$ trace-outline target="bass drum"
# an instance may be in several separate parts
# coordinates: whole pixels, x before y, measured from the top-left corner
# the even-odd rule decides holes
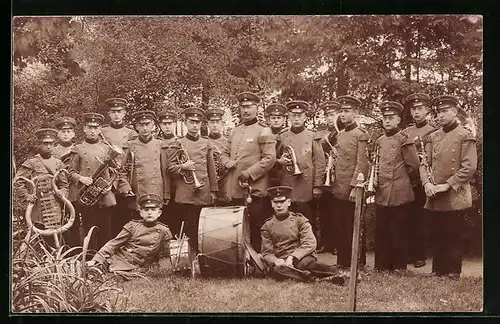
[[[256,269],[263,270],[262,263],[257,254],[250,245],[250,229],[247,208],[244,206],[228,206],[226,207],[206,207],[201,210],[198,231],[198,245],[200,253],[198,257],[199,268],[202,276],[206,277],[210,276],[243,277],[254,274]]]

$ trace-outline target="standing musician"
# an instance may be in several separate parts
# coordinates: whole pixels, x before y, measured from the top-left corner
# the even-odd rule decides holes
[[[318,253],[328,252],[334,254],[336,253],[336,241],[339,235],[338,233],[338,222],[334,219],[335,213],[332,214],[331,211],[334,207],[332,203],[333,197],[331,190],[331,186],[333,182],[330,176],[330,185],[328,190],[324,190],[319,201],[319,208],[320,234],[321,240],[319,246]],[[339,126],[338,119],[338,112],[340,108],[340,104],[336,101],[327,101],[320,104],[319,108],[323,110],[327,124],[327,128],[324,130],[316,132],[321,139],[320,142],[325,153],[332,154],[333,149],[333,159],[337,155],[335,146],[336,144]],[[334,169],[329,171],[334,174]]]
[[[159,127],[160,129],[156,137],[156,138],[164,140],[172,141],[176,138],[175,131],[176,130],[177,114],[173,110],[173,108],[168,109],[170,107],[160,110],[157,115],[159,122]]]
[[[415,199],[412,187],[412,179],[418,178],[419,159],[413,139],[399,129],[403,107],[399,102],[385,101],[379,106],[383,116],[383,125],[385,133],[376,140],[376,144],[379,148],[379,158],[377,187],[375,193],[376,216],[375,251],[375,269],[382,270],[404,270],[407,266],[407,252],[408,216],[410,212],[411,202]]]
[[[267,116],[269,126],[270,126],[273,135],[275,135],[276,142],[276,150],[279,145],[279,138],[278,134],[284,129],[285,125],[287,109],[285,105],[278,103],[273,103],[266,107],[265,111]],[[269,173],[269,186],[277,186],[281,185],[281,181],[283,177],[284,168],[278,163],[276,162]]]
[[[426,263],[426,248],[425,244],[426,222],[426,215],[424,207],[426,199],[425,193],[419,176],[413,184],[413,191],[416,198],[409,209],[411,215],[408,219],[409,233],[408,240],[409,254],[409,262],[413,264],[415,268],[423,267]],[[436,129],[428,123],[426,118],[431,108],[430,100],[430,96],[424,93],[415,93],[406,97],[404,101],[405,108],[409,109],[412,117],[415,124],[408,127],[403,131],[414,141],[418,153],[421,149],[418,137],[424,139],[432,132]]]
[[[56,120],[55,126],[58,131],[58,142],[53,149],[53,156],[65,162],[66,161],[73,146],[73,142],[72,141],[75,136],[74,128],[76,127],[76,123],[73,117],[62,117]]]
[[[110,119],[110,124],[102,127],[102,134],[106,140],[110,143],[118,147],[122,147],[129,139],[137,138],[137,134],[134,130],[129,128],[125,126],[124,119],[126,115],[126,110],[127,100],[120,98],[110,98],[105,101],[105,106],[108,111],[108,115]]]
[[[90,248],[97,250],[105,244],[113,235],[111,231],[111,221],[114,214],[114,207],[116,204],[116,199],[114,194],[111,190],[106,192],[93,206],[83,206],[78,202],[80,189],[85,186],[91,186],[95,180],[91,177],[107,157],[109,150],[109,146],[100,140],[101,126],[104,119],[103,115],[96,113],[86,113],[82,115],[84,120],[83,129],[85,137],[83,142],[75,145],[71,151],[67,167],[70,174],[71,182],[69,189],[69,199],[74,205],[76,213],[81,215],[81,222],[83,226],[83,235],[87,235],[91,227],[95,225],[99,229],[97,235],[93,234],[90,244]],[[70,245],[82,244],[78,226],[72,226],[68,233],[74,240]],[[108,168],[104,173],[105,180],[112,180]]]
[[[14,184],[19,191],[22,197],[28,203],[33,203],[34,205],[31,216],[32,222],[37,228],[44,229],[46,228],[42,221],[42,212],[40,202],[35,193],[29,193],[25,186],[25,182],[16,179],[21,176],[30,180],[41,175],[53,175],[59,170],[65,167],[62,161],[52,155],[54,148],[54,144],[58,135],[57,130],[53,129],[41,128],[35,132],[37,139],[39,153],[33,157],[26,160],[19,168],[14,178]],[[68,181],[66,173],[59,173],[56,183],[62,195],[67,198],[68,192]],[[53,238],[47,238],[49,244],[53,245]]]
[[[120,98],[108,98],[104,103],[106,109],[110,120],[110,124],[102,127],[102,135],[106,141],[122,149],[128,140],[137,137],[137,133],[132,129],[125,126],[124,119],[126,115],[126,110],[127,100]],[[113,185],[113,192],[115,195],[117,201],[117,205],[115,209],[116,213],[116,217],[113,217],[111,226],[113,235],[119,232],[127,220],[123,219],[124,215],[129,214],[128,203],[126,198],[117,192],[118,181],[116,180]]]
[[[335,265],[329,265],[318,261],[315,251],[316,247],[316,240],[311,225],[306,217],[301,214],[289,211],[292,193],[292,187],[282,186],[268,188],[268,190],[274,211],[273,216],[265,221],[261,229],[262,243],[262,257],[267,267],[267,274],[277,280],[290,279],[307,282],[312,281],[318,277],[322,277],[330,279],[334,283],[343,285],[346,278]]]
[[[425,206],[429,213],[432,224],[435,247],[434,245],[432,272],[437,275],[447,275],[453,279],[459,279],[462,265],[462,237],[464,229],[464,215],[467,209],[472,206],[472,198],[470,182],[477,168],[477,161],[476,140],[472,133],[457,122],[457,110],[459,106],[458,98],[451,96],[441,96],[434,99],[432,103],[436,108],[439,121],[441,127],[426,138],[425,151],[429,168],[421,164],[420,173],[427,198]]]
[[[154,194],[162,198],[163,204],[167,204],[170,197],[170,183],[166,173],[167,163],[165,152],[166,147],[162,140],[153,138],[153,129],[155,128],[156,116],[155,112],[148,110],[142,110],[135,112],[132,116],[135,130],[138,134],[137,138],[129,140],[123,147],[124,153],[124,158],[122,164],[125,167],[121,170],[118,182],[118,192],[124,197],[128,197],[128,207],[133,212],[123,215],[119,215],[121,227],[133,218],[138,218],[139,205],[137,203],[137,198],[147,194]]]
[[[224,114],[224,110],[217,108],[210,108],[206,110],[207,124],[209,132],[208,139],[213,148],[214,160],[215,161],[218,180],[218,186],[219,190],[217,194],[217,200],[219,203],[226,204],[230,202],[225,191],[225,183],[227,170],[224,165],[222,165],[220,157],[222,153],[228,145],[228,138],[222,134],[223,126],[224,125],[222,118]]]
[[[335,181],[332,185],[334,213],[333,218],[337,220],[338,231],[337,250],[337,263],[343,267],[350,267],[351,263],[351,257],[355,202],[355,187],[357,183],[357,177],[359,173],[363,173],[366,179],[368,169],[368,165],[366,153],[366,147],[368,138],[366,133],[357,124],[355,120],[361,104],[361,100],[349,95],[337,97],[336,101],[340,104],[339,115],[340,122],[346,127],[338,133],[336,147],[338,155],[336,160],[335,175]],[[366,265],[366,260],[365,249],[361,247],[360,265]]]
[[[169,147],[174,145],[176,137],[175,132],[176,129],[177,115],[173,109],[173,107],[168,106],[164,107],[164,104],[159,104],[160,111],[157,113],[159,125],[159,130],[155,137],[163,141],[162,146],[165,149],[161,151],[165,153],[165,161],[169,161],[167,159],[168,153],[166,153]],[[175,202],[171,199],[168,203],[163,205],[160,221],[168,225],[170,229],[174,232],[178,230],[180,225]],[[173,182],[169,180],[170,184],[170,197],[175,197],[175,188]]]
[[[324,183],[325,165],[325,157],[324,152],[320,143],[321,138],[315,132],[305,128],[306,114],[310,107],[306,101],[295,100],[287,103],[286,105],[291,123],[291,127],[280,132],[278,136],[280,145],[277,151],[277,163],[283,166],[289,166],[288,172],[284,172],[281,184],[285,186],[289,186],[293,188],[291,200],[291,209],[293,212],[300,213],[306,217],[314,228],[315,223],[313,198],[318,199],[321,195],[322,191],[321,187]],[[292,157],[282,154],[286,146],[293,152]],[[293,168],[301,174],[294,174]],[[295,165],[295,167],[289,167]]]
[[[249,184],[252,190],[251,194],[252,200],[248,207],[250,218],[250,234],[252,247],[259,253],[261,244],[260,229],[265,219],[270,212],[269,201],[267,197],[268,179],[268,174],[276,160],[276,142],[270,128],[257,121],[257,105],[261,100],[256,94],[249,92],[243,92],[236,95],[240,105],[240,115],[243,121],[235,127],[228,139],[228,144],[221,157],[222,163],[229,169],[226,182],[227,195],[234,205],[244,205],[248,189],[240,187],[240,182]]]
[[[190,244],[193,250],[198,251],[198,225],[200,212],[202,208],[212,204],[215,200],[218,189],[216,172],[213,156],[213,148],[208,139],[199,135],[204,112],[201,108],[189,107],[182,112],[187,130],[186,136],[181,137],[176,140],[175,149],[169,150],[168,170],[172,177],[173,184],[175,188],[175,195],[174,199],[177,205],[179,220],[179,226],[183,220],[185,223],[185,231],[190,240]]]

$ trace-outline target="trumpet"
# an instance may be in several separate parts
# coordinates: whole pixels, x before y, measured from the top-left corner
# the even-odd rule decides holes
[[[285,146],[283,151],[282,158],[284,157],[292,161],[292,165],[286,165],[285,168],[287,172],[293,175],[298,175],[302,174],[302,173],[298,167],[297,163],[297,159],[294,151],[292,147],[290,146]]]
[[[372,157],[371,158],[372,163],[371,164],[369,176],[367,184],[366,195],[367,193],[366,203],[369,204],[373,204],[375,201],[375,194],[378,183],[378,177],[380,152],[379,151],[380,147],[377,145],[374,153]]]
[[[332,183],[336,182],[335,181],[335,178],[336,164],[335,164],[337,156],[337,152],[335,148],[331,143],[329,140],[329,135],[327,134],[324,138],[326,143],[330,146],[330,151],[325,153],[326,161],[327,159],[326,174],[325,181],[323,185],[325,187],[330,187]]]
[[[213,144],[214,149],[213,152],[214,163],[216,168],[217,181],[221,180],[226,174],[228,170],[222,163],[220,157],[222,153],[219,148],[215,145]]]
[[[435,178],[432,169],[429,164],[428,159],[427,153],[426,152],[424,143],[421,136],[417,136],[417,141],[420,147],[419,157],[420,159],[420,165],[424,167],[427,173],[429,182],[432,184],[435,184]]]
[[[184,180],[186,184],[194,184],[194,187],[196,190],[202,188],[203,184],[199,182],[196,176],[195,170],[182,170],[182,175]],[[179,150],[178,150],[176,158],[178,164],[182,164],[190,160],[189,156],[186,150],[181,146]]]

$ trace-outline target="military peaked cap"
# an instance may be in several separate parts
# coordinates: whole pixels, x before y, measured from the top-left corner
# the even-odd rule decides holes
[[[286,103],[286,106],[289,112],[292,109],[301,109],[305,111],[308,111],[310,107],[309,103],[305,102],[307,101],[297,100],[293,100]]]
[[[146,120],[149,120],[154,122],[156,119],[156,114],[154,111],[150,110],[140,110],[138,111],[133,113],[132,117],[134,123]]]
[[[59,132],[55,129],[49,128],[41,128],[36,131],[35,134],[39,142],[53,142],[57,139],[58,133]]]
[[[183,110],[182,113],[185,117],[187,119],[195,120],[200,121],[204,118],[205,112],[203,109],[195,107],[188,107]]]
[[[444,95],[445,96],[440,96],[432,100],[432,104],[436,107],[436,110],[439,110],[448,108],[453,107],[457,108],[459,107],[459,103],[458,98],[454,96]]]
[[[160,207],[163,205],[162,202],[162,198],[159,196],[155,194],[147,194],[140,196],[138,199],[138,204],[141,208],[152,207]]]
[[[260,98],[257,94],[250,92],[242,92],[235,95],[240,105],[252,105],[256,104],[260,102]]]
[[[265,111],[269,116],[274,115],[285,116],[287,109],[285,105],[278,103],[272,103],[266,107]]]
[[[86,125],[93,126],[99,126],[103,123],[104,119],[104,117],[102,114],[96,113],[84,113],[83,116],[84,121]]]
[[[382,113],[382,115],[392,115],[395,113],[399,115],[401,115],[404,107],[401,103],[393,101],[385,101],[380,104],[380,109]]]
[[[159,120],[170,119],[171,119],[174,121],[178,120],[177,119],[177,114],[173,111],[164,109],[164,110],[159,111],[157,115]]]
[[[121,98],[110,98],[106,100],[105,101],[105,105],[107,109],[112,110],[121,110],[126,108],[127,102],[125,99]]]
[[[404,101],[404,106],[411,108],[412,107],[425,106],[429,106],[430,104],[431,99],[429,95],[424,93],[413,93],[405,98]]]
[[[289,186],[275,186],[267,189],[267,191],[271,199],[273,200],[277,198],[291,198],[291,196],[293,188]],[[281,199],[279,200],[283,200],[285,199]]]
[[[341,109],[358,109],[361,105],[361,101],[353,96],[348,95],[344,95],[336,98],[336,101],[338,101]]]
[[[221,120],[225,112],[222,109],[218,108],[210,108],[208,109],[207,109],[205,114],[207,119],[210,120]]]
[[[334,100],[330,101],[326,101],[321,103],[319,107],[321,109],[326,113],[331,110],[336,110],[340,108],[341,106],[339,102]]]
[[[76,127],[76,122],[74,118],[65,116],[58,119],[57,119],[55,124],[56,128],[60,130],[63,129],[72,129]]]

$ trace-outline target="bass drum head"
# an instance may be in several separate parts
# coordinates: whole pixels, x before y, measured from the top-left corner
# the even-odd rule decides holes
[[[198,232],[198,246],[200,253],[198,256],[199,265],[202,276],[221,277],[243,277],[247,275],[247,267],[249,256],[245,244],[250,242],[249,220],[247,211],[245,206],[228,206],[226,207],[206,207],[201,210]]]

